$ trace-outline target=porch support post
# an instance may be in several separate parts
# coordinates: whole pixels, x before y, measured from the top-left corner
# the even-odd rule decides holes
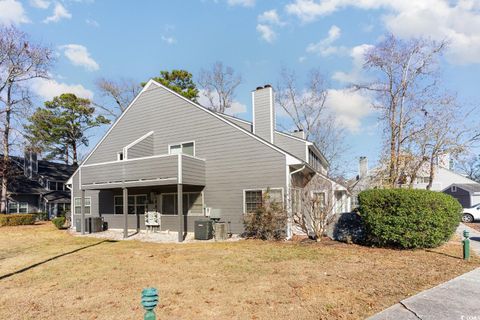
[[[181,184],[177,184],[177,205],[178,223],[179,221],[178,230],[178,242],[182,242],[183,241],[184,231],[184,225],[183,204],[183,185]]]
[[[85,233],[85,196],[85,191],[83,188],[81,191],[81,234],[84,235]]]
[[[123,209],[124,225],[124,229],[123,238],[127,238],[128,236],[128,189],[125,187],[124,186],[122,190],[123,192]]]

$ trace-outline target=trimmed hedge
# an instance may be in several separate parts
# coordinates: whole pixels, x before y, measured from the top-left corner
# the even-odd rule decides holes
[[[436,247],[449,240],[455,231],[461,220],[462,208],[458,201],[449,195],[439,192],[425,190],[405,189],[374,189],[361,192],[359,196],[359,210],[366,232],[368,242],[373,245],[385,247],[412,248],[429,248]]]
[[[8,226],[29,225],[33,225],[35,222],[36,218],[36,214],[0,214],[0,226]]]
[[[53,219],[52,218],[52,222],[56,227],[58,229],[63,229],[66,221],[66,218],[62,216],[61,217],[57,217]]]

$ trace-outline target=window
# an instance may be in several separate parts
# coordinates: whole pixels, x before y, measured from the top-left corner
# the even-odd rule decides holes
[[[267,189],[261,189],[257,190],[244,190],[244,212],[253,212],[262,205],[262,200],[265,196],[267,192]],[[273,202],[283,204],[283,190],[278,188],[274,189],[268,189],[270,201]]]
[[[20,202],[10,201],[8,204],[8,212],[11,213],[28,213],[28,203],[26,202]]]
[[[74,213],[77,214],[81,214],[81,198],[79,197],[75,197],[74,202],[75,206],[74,209]],[[87,215],[91,213],[91,197],[85,197],[85,214],[87,214]]]
[[[146,210],[146,207],[148,203],[147,196],[143,194],[144,195],[128,195],[128,214],[144,214]],[[119,195],[120,196],[114,196],[114,214],[123,214],[123,196]]]
[[[118,152],[117,155],[117,161],[122,161],[124,159],[123,152]]]
[[[457,186],[453,185],[452,187],[451,185],[451,192],[457,192]]]
[[[184,192],[183,195],[183,214],[203,216],[203,197],[201,192]],[[169,215],[176,215],[178,202],[177,197],[177,193],[167,193],[162,195],[162,214]]]
[[[194,156],[195,154],[195,149],[194,142],[188,142],[184,143],[172,145],[169,146],[169,154],[173,155],[176,154],[184,154]]]
[[[314,206],[318,206],[320,208],[324,208],[326,203],[325,199],[325,192],[314,191],[312,194],[313,199],[314,203]]]
[[[63,191],[64,189],[64,184],[61,182],[59,182],[48,180],[48,189],[51,190],[58,190]]]
[[[429,182],[429,177],[417,177],[416,182],[419,184],[428,184]]]
[[[311,150],[309,150],[309,157],[308,161],[311,166],[315,169],[319,171],[322,169],[321,161],[320,160],[318,156]]]

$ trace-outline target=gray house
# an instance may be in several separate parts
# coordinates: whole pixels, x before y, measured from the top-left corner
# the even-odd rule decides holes
[[[256,208],[261,202],[263,194],[269,189],[272,197],[285,203],[286,208],[291,211],[294,190],[305,187],[313,179],[321,179],[330,185],[325,196],[338,200],[337,211],[348,211],[346,189],[326,177],[328,162],[314,144],[304,139],[302,132],[285,133],[275,130],[276,125],[273,90],[269,85],[257,88],[252,94],[253,123],[213,112],[202,106],[189,100],[156,82],[151,79],[122,115],[112,126],[70,178],[68,184],[72,191],[72,228],[83,217],[103,217],[109,228],[123,229],[126,237],[129,229],[145,229],[144,214],[147,210],[160,213],[160,230],[179,231],[179,242],[185,233],[193,231],[194,221],[214,213],[229,224],[231,233],[243,233],[243,214]],[[293,225],[289,223],[288,234],[293,232]]]
[[[470,208],[480,203],[480,183],[473,182],[471,183],[456,183],[443,190],[443,192],[448,194],[454,197],[459,201],[463,208]]]
[[[20,213],[36,213],[43,212],[47,213],[49,218],[64,215],[70,212],[70,200],[71,202],[70,190],[64,185],[75,170],[73,166],[51,161],[43,160],[39,160],[36,153],[26,152],[24,157],[10,156],[15,174],[11,177],[8,188],[7,207],[7,213],[11,214]]]

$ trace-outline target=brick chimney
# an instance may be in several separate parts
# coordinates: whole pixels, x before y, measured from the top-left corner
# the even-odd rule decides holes
[[[253,127],[253,133],[262,138],[274,144],[275,133],[274,135],[276,124],[274,102],[274,97],[273,88],[268,84],[263,87],[257,87],[252,93],[252,105]]]

